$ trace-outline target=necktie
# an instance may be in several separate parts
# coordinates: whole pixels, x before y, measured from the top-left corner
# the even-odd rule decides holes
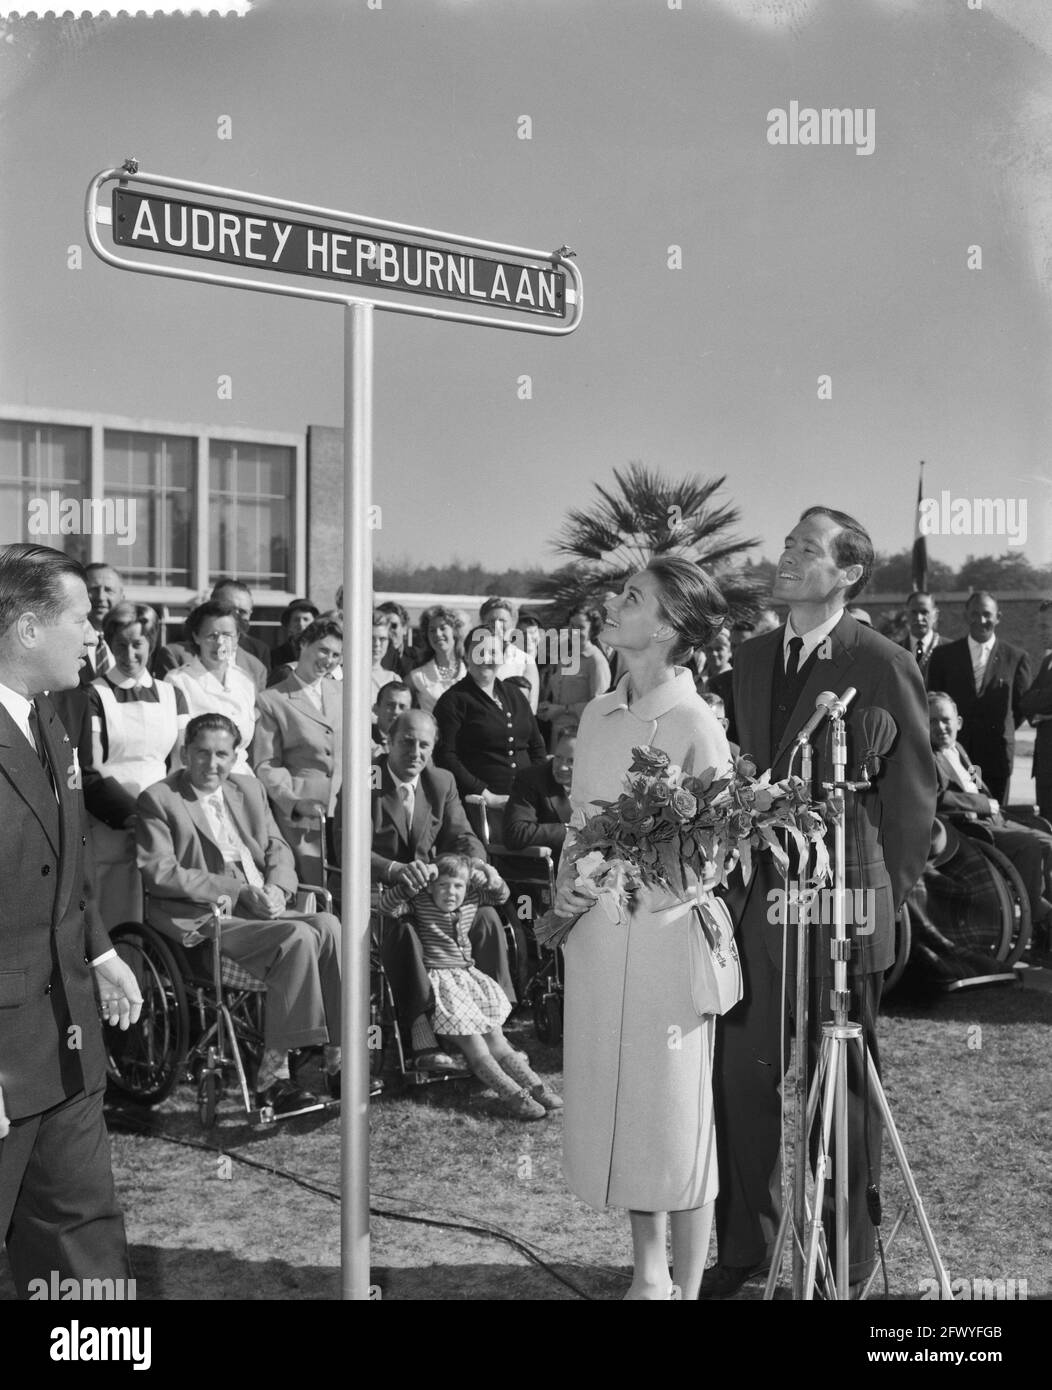
[[[218,791],[211,794],[207,799],[214,812],[220,828],[220,838],[225,858],[234,863],[239,863],[250,886],[260,888],[264,886],[264,880],[247,848],[229,818],[222,792]]]
[[[96,648],[94,662],[96,674],[101,675],[105,673],[113,664],[112,656],[107,645],[101,636]]]
[[[409,784],[403,783],[399,783],[399,793],[406,811],[407,822],[412,826],[414,807],[414,800],[413,789]]]
[[[986,648],[980,648],[980,652],[977,660],[973,668],[975,690],[977,694],[981,693],[981,689],[986,665]]]
[[[32,739],[38,759],[47,776],[53,792],[57,793],[56,786],[44,743],[39,721],[38,711],[35,705],[31,705],[28,720]]]
[[[924,645],[923,641],[918,641],[916,644],[916,657],[919,663],[923,659],[924,649]]]
[[[798,674],[800,653],[802,649],[803,639],[797,636],[790,639],[789,646],[789,652],[785,672],[787,681],[793,681]]]

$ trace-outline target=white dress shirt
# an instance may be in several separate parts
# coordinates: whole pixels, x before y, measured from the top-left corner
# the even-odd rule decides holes
[[[787,665],[789,656],[789,642],[794,637],[800,636],[802,641],[797,667],[799,671],[815,650],[837,625],[845,612],[841,607],[829,619],[805,634],[798,634],[792,626],[792,616],[787,620],[783,640],[783,663]]]
[[[967,639],[972,666],[976,694],[980,691],[992,650],[996,637],[992,636],[983,643],[978,643],[969,635]]]

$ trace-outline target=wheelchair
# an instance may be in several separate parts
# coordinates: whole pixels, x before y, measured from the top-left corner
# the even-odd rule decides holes
[[[532,922],[549,910],[554,902],[556,880],[554,858],[550,847],[542,846],[511,850],[502,842],[503,810],[487,807],[482,797],[469,795],[464,800],[472,828],[482,843],[492,864],[508,885],[511,893],[505,919],[511,973],[520,999],[530,1011],[538,1040],[547,1045],[557,1045],[563,1037],[563,963],[561,946],[553,952],[538,946],[517,915],[516,906],[525,906],[523,899],[528,899],[528,921]]]
[[[992,837],[975,823],[940,817],[935,822],[935,834],[946,850],[931,860],[904,903],[897,922],[895,962],[885,974],[884,995],[890,994],[898,985],[954,991],[983,984],[1017,982],[1014,967],[1028,947],[1031,931],[1030,904],[1022,881],[1012,862],[992,844]]]
[[[126,1031],[106,1030],[107,1072],[111,1091],[133,1103],[151,1107],[165,1100],[182,1080],[196,1084],[198,1120],[208,1130],[216,1124],[219,1104],[228,1088],[235,1085],[248,1123],[265,1126],[282,1119],[338,1107],[339,1101],[324,1101],[300,1111],[276,1116],[271,1108],[253,1106],[253,1085],[263,1051],[266,984],[222,953],[222,929],[231,906],[225,897],[211,905],[211,939],[189,947],[170,939],[149,924],[149,894],[145,894],[144,922],[125,922],[110,930],[111,944],[135,975],[144,999],[140,1019]],[[332,894],[316,885],[300,885],[297,891],[297,910],[313,910],[306,895],[315,894],[320,910],[331,911]]]

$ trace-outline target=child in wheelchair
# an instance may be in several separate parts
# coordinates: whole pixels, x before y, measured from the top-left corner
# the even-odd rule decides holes
[[[421,892],[401,883],[385,889],[380,896],[380,910],[393,916],[407,916],[418,934],[435,999],[433,1030],[461,1050],[474,1076],[496,1091],[503,1107],[513,1117],[524,1120],[544,1119],[548,1111],[560,1109],[563,1101],[531,1070],[527,1056],[514,1050],[503,1035],[502,1025],[511,1011],[511,1003],[499,984],[474,965],[469,934],[478,906],[502,904],[510,894],[507,886],[491,866],[473,871],[468,857],[445,853],[430,866],[430,881]]]

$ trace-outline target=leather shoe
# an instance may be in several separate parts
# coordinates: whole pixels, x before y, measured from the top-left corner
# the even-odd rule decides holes
[[[276,1116],[289,1114],[319,1106],[323,1103],[313,1093],[302,1088],[288,1078],[282,1078],[274,1081],[269,1087],[256,1093],[256,1104],[258,1108],[270,1107]]]
[[[698,1296],[699,1299],[724,1299],[732,1297],[749,1281],[766,1277],[769,1271],[769,1264],[762,1263],[755,1266],[732,1266],[717,1264],[709,1268],[703,1276]]]
[[[330,1100],[337,1101],[341,1100],[342,1090],[341,1071],[325,1073],[326,1094]],[[369,1079],[369,1098],[379,1097],[384,1091],[384,1083],[380,1077],[370,1074]]]

